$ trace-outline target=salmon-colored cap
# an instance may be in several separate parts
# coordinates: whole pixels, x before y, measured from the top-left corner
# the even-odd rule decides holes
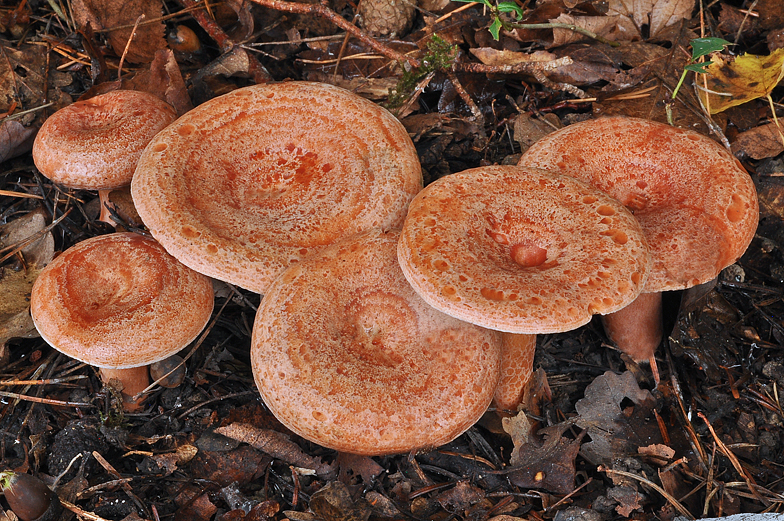
[[[644,292],[684,289],[711,280],[743,254],[753,238],[758,223],[758,203],[753,182],[738,161],[719,144],[698,133],[643,119],[624,117],[608,117],[576,123],[545,136],[526,151],[520,160],[520,165],[542,168],[580,178],[622,202],[632,211],[644,230],[651,252],[653,264]]]
[[[499,377],[500,334],[448,317],[426,304],[407,283],[397,263],[396,248],[399,233],[373,230],[340,242],[286,270],[264,296],[255,321],[251,349],[252,370],[263,399],[275,416],[294,432],[325,447],[356,454],[381,455],[432,447],[451,441],[478,420],[490,402]]]
[[[35,139],[32,152],[35,165],[43,175],[55,182],[70,188],[97,190],[107,190],[129,185],[139,157],[153,136],[176,119],[176,112],[169,104],[148,93],[129,90],[118,90],[74,103],[54,113],[44,122]]]
[[[593,314],[609,313],[624,307],[640,293],[648,273],[649,254],[642,230],[632,214],[620,203],[582,181],[532,168],[513,166],[490,166],[468,170],[444,177],[427,186],[411,203],[398,248],[399,261],[404,274],[414,288],[429,304],[454,317],[489,328],[512,333],[551,333],[571,330],[588,322]]]
[[[182,265],[153,240],[134,233],[114,233],[85,240],[68,249],[42,270],[34,284],[31,296],[31,313],[36,327],[43,338],[56,349],[71,357],[91,365],[104,368],[127,368],[143,366],[164,359],[182,349],[197,337],[209,320],[214,300],[212,285],[210,279]]]
[[[281,270],[343,237],[375,227],[391,228],[402,224],[407,205],[423,184],[417,153],[404,127],[385,109],[345,90],[321,83],[291,82],[245,87],[202,104],[155,137],[140,160],[132,185],[133,200],[146,226],[170,253],[195,270],[262,294]]]

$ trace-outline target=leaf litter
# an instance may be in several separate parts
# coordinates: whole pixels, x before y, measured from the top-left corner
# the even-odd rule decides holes
[[[1,247],[11,254],[0,267],[0,330],[3,342],[1,435],[3,467],[42,476],[73,513],[92,519],[270,520],[461,519],[507,521],[542,519],[669,519],[782,510],[781,475],[784,467],[782,327],[784,159],[770,109],[779,110],[782,19],[766,0],[744,15],[728,0],[700,9],[686,0],[529,1],[520,18],[509,6],[430,2],[429,11],[406,14],[390,40],[383,20],[363,34],[345,26],[335,12],[351,19],[355,5],[338,0],[292,7],[268,1],[175,4],[141,0],[117,9],[97,2],[39,3],[0,7],[1,57],[0,189]],[[307,79],[340,84],[383,104],[396,89],[405,100],[398,113],[415,141],[427,181],[481,164],[510,163],[541,134],[581,119],[617,113],[665,121],[668,107],[676,124],[722,137],[756,179],[761,205],[760,229],[747,254],[712,284],[673,296],[668,303],[668,338],[658,355],[665,378],[655,386],[648,369],[611,351],[598,324],[539,339],[535,375],[520,411],[502,421],[494,411],[451,444],[420,453],[370,458],[334,453],[291,434],[268,413],[254,388],[247,351],[259,296],[224,286],[216,300],[221,313],[203,343],[187,360],[188,375],[180,388],[153,388],[143,414],[124,414],[112,389],[103,386],[92,369],[56,354],[34,333],[26,301],[35,273],[58,252],[85,238],[110,231],[95,220],[97,200],[91,192],[62,190],[37,174],[29,155],[30,138],[47,115],[78,98],[119,87],[144,90],[170,102],[180,114],[212,97],[249,83],[268,80]],[[694,41],[706,28],[737,44],[704,67],[708,91],[689,68],[683,88],[672,98]],[[416,76],[415,65],[433,48],[447,51],[449,60]],[[143,231],[130,203],[118,193],[118,220],[127,228]],[[185,52],[172,34],[182,24],[195,35],[196,45]],[[568,24],[622,45],[616,47],[561,25],[536,28],[534,23]],[[696,97],[712,90],[723,95],[709,102],[712,120]],[[407,65],[389,57],[406,55]],[[487,28],[498,26],[497,41]],[[433,46],[434,33],[445,43]]]

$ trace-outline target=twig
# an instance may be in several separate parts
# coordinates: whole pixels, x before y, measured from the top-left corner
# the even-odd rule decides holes
[[[34,397],[10,392],[0,391],[0,396],[33,402],[56,406],[75,407],[96,407],[92,404],[79,402],[71,402],[49,399]]]
[[[224,54],[233,50],[237,45],[209,15],[206,10],[205,4],[200,6],[198,1],[192,0],[181,0],[182,5],[187,9],[192,10],[191,15],[218,45],[221,50]],[[246,53],[248,60],[248,71],[256,83],[266,83],[272,81],[272,77],[254,54]]]
[[[732,451],[730,451],[717,435],[715,431],[705,415],[701,412],[698,412],[698,416],[705,422],[719,449],[730,461],[735,469],[743,478],[752,494],[761,502],[768,507],[770,503],[759,494],[755,487],[757,486],[753,479],[743,468],[740,462]]]
[[[309,4],[293,2],[282,0],[250,0],[257,4],[274,10],[290,12],[300,14],[306,14],[317,15],[325,18],[340,28],[358,39],[379,53],[394,61],[408,64],[414,68],[419,68],[421,64],[419,60],[412,56],[404,55],[376,40],[357,27],[352,24],[324,5],[319,3],[315,4]]]
[[[121,81],[122,67],[131,44],[137,32],[139,24],[145,18],[145,14],[143,13],[138,16],[134,25],[131,33],[125,46],[119,62],[118,69],[117,81]]]
[[[691,520],[695,519],[693,515],[675,498],[668,493],[662,488],[656,484],[645,478],[632,473],[609,469],[603,466],[599,466],[598,471],[606,473],[615,474],[637,480],[649,486],[658,492],[669,502],[684,516]]]

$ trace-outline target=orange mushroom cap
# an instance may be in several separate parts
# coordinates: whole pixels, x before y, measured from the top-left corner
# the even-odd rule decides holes
[[[491,401],[499,376],[500,334],[451,318],[430,307],[416,294],[401,273],[395,253],[399,233],[372,230],[333,245],[284,271],[264,296],[254,324],[251,349],[251,363],[259,391],[273,414],[292,431],[318,444],[344,452],[371,455],[389,454],[436,446],[451,441],[478,420]]]
[[[55,182],[71,188],[95,190],[107,190],[129,185],[139,157],[153,136],[176,119],[176,112],[169,104],[148,93],[130,90],[117,90],[85,100],[76,102],[54,113],[44,122],[35,139],[32,152],[35,165],[43,175]]]
[[[519,164],[578,177],[619,200],[632,211],[641,224],[650,248],[653,264],[644,292],[684,289],[711,280],[743,254],[753,238],[758,223],[758,203],[753,182],[738,161],[720,145],[698,133],[643,119],[624,117],[607,117],[573,124],[543,137],[524,153]]]
[[[182,262],[196,270],[261,294],[283,269],[343,237],[375,227],[400,227],[408,204],[423,184],[417,153],[404,127],[388,111],[350,92],[326,84],[291,82],[245,87],[202,104],[155,137],[140,160],[132,185],[133,200],[145,224],[166,249]]]
[[[609,313],[624,307],[640,293],[648,273],[648,249],[639,224],[622,204],[582,181],[532,168],[509,166],[491,166],[469,170],[441,178],[424,189],[411,203],[398,247],[399,260],[405,277],[426,302],[451,316],[489,328],[512,333],[549,333],[567,331],[587,323],[593,314]]]
[[[133,233],[116,233],[88,239],[69,248],[43,269],[34,283],[31,296],[31,313],[36,327],[43,338],[56,349],[73,358],[94,366],[113,369],[139,367],[161,360],[179,351],[196,338],[209,320],[214,300],[212,285],[208,278],[184,266],[171,256],[155,241]]]

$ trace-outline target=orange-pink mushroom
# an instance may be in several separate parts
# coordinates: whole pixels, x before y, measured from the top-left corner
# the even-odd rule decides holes
[[[401,272],[395,251],[399,232],[372,230],[343,240],[285,270],[268,289],[262,301],[254,324],[251,348],[251,363],[258,389],[273,414],[292,431],[323,446],[354,454],[381,455],[434,447],[449,442],[477,422],[490,403],[499,377],[500,334],[447,316],[428,305],[413,290]]]
[[[533,168],[509,166],[494,166],[473,169],[443,177],[426,187],[411,203],[398,246],[398,258],[405,277],[420,296],[432,306],[449,315],[488,328],[510,333],[530,335],[568,331],[587,323],[594,314],[611,313],[624,307],[638,296],[647,277],[649,258],[647,245],[638,222],[623,205],[583,181]],[[530,362],[509,361],[509,381],[522,386],[530,375]],[[530,358],[531,340],[517,339],[508,348],[524,346],[520,352]],[[499,396],[519,396],[520,388],[499,390]],[[509,408],[513,399],[504,400],[503,406]],[[514,369],[516,365],[528,368],[524,372]]]
[[[282,270],[344,237],[376,227],[392,228],[401,226],[409,202],[422,187],[422,175],[415,148],[403,125],[385,109],[359,96],[331,85],[305,82],[289,82],[245,87],[211,100],[190,111],[155,137],[141,158],[132,183],[132,198],[145,225],[169,252],[194,270],[262,294]]]
[[[642,297],[617,313],[603,317],[608,336],[620,349],[637,361],[652,360],[662,337],[661,312],[661,292],[688,288],[711,280],[743,254],[754,235],[758,220],[758,203],[753,182],[738,161],[727,151],[711,139],[694,132],[647,120],[627,117],[598,118],[570,125],[543,138],[527,150],[520,160],[519,165],[542,168],[582,179],[623,203],[640,222],[651,250],[652,266]]]
[[[44,340],[57,350],[71,357],[99,368],[104,382],[120,379],[125,408],[132,411],[140,406],[133,397],[149,386],[148,365],[177,353],[195,339],[209,320],[213,308],[214,296],[210,279],[182,265],[153,240],[134,233],[115,233],[85,240],[69,248],[43,269],[34,283],[31,296],[31,313],[36,327]]]
[[[54,113],[44,122],[35,139],[32,152],[35,165],[42,174],[51,180],[68,188],[97,190],[101,199],[101,214],[99,219],[113,225],[108,216],[107,204],[109,190],[129,186],[140,155],[153,136],[176,119],[176,112],[169,104],[148,93],[130,90],[117,90],[74,103]]]

